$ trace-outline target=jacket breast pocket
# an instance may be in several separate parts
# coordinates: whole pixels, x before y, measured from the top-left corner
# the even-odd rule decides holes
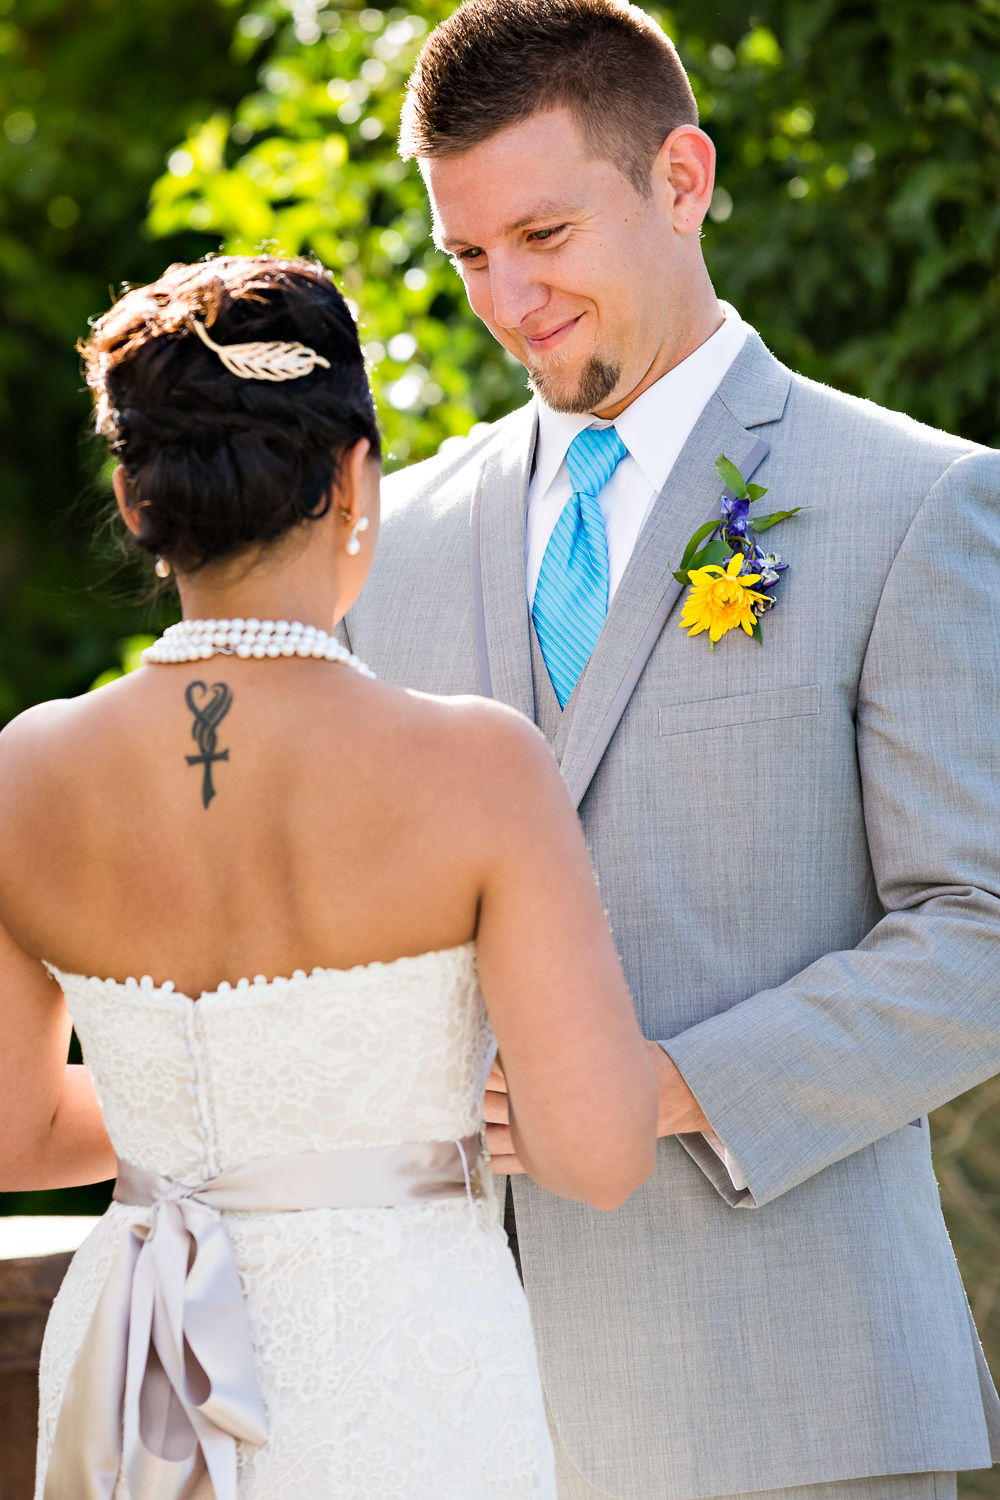
[[[821,689],[819,683],[717,698],[710,698],[660,707],[658,713],[659,735],[664,736],[732,726],[748,725],[770,720],[790,719],[816,715],[820,711]]]

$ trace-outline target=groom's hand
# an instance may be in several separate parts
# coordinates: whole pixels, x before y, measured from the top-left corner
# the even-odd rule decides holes
[[[484,1118],[486,1122],[486,1143],[490,1156],[490,1170],[495,1175],[523,1174],[524,1169],[515,1152],[509,1125],[509,1107],[507,1087],[503,1072],[498,1063],[494,1062],[487,1083],[484,1104]]]
[[[647,1040],[646,1044],[653,1064],[659,1091],[658,1137],[679,1134],[711,1132],[712,1128],[676,1065],[666,1052],[655,1041]]]
[[[647,1040],[646,1044],[652,1061],[658,1084],[659,1102],[657,1135],[661,1137],[676,1134],[712,1132],[711,1125],[672,1059],[655,1041]],[[499,1063],[495,1062],[488,1077],[484,1102],[487,1148],[490,1154],[490,1167],[494,1175],[520,1174],[525,1170],[515,1153],[509,1126],[509,1111],[506,1081]]]

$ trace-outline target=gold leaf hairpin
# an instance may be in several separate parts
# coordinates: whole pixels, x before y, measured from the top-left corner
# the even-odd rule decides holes
[[[329,360],[300,342],[249,342],[220,346],[213,341],[202,322],[196,318],[191,318],[190,325],[201,341],[215,353],[228,371],[239,378],[280,382],[297,379],[309,374],[315,367],[330,368]]]

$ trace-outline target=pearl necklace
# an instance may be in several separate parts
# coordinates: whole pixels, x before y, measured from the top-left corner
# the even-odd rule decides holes
[[[297,622],[234,618],[213,620],[183,620],[167,628],[159,639],[141,653],[142,664],[172,663],[202,660],[219,654],[236,656],[243,659],[271,659],[294,656],[336,662],[349,666],[364,676],[374,679],[375,673],[326,631]]]

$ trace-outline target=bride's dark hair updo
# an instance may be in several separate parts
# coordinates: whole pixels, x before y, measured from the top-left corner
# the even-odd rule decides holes
[[[139,546],[188,572],[253,544],[270,543],[298,524],[329,511],[343,451],[365,437],[375,458],[381,453],[377,423],[354,318],[326,270],[306,259],[224,255],[201,263],[172,265],[155,284],[128,290],[94,325],[90,336],[80,347],[95,405],[96,426],[123,467],[129,503],[140,508]],[[280,341],[300,342],[328,362],[297,378],[277,382],[234,375],[196,333],[197,320],[217,345]]]

